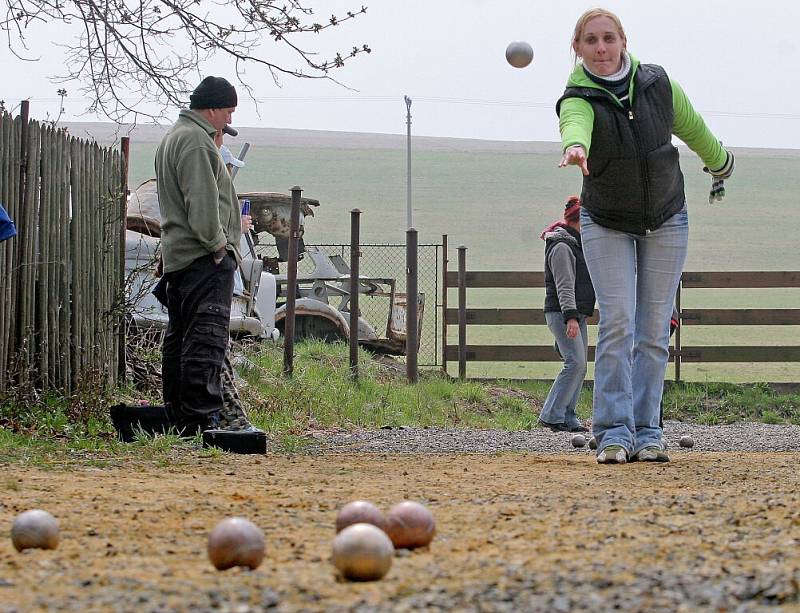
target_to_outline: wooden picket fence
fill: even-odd
[[[673,339],[669,357],[675,366],[675,381],[681,381],[681,364],[686,363],[725,363],[800,362],[800,345],[768,346],[717,345],[687,346],[682,344],[680,330],[684,326],[800,325],[800,308],[743,308],[737,309],[681,308],[681,297],[688,290],[700,288],[746,288],[755,292],[769,288],[800,288],[800,271],[741,271],[737,272],[683,272],[676,301],[681,325]],[[547,325],[541,308],[467,308],[466,288],[516,289],[544,287],[544,273],[529,271],[466,271],[465,248],[459,250],[459,269],[455,271],[444,270],[444,296],[450,288],[458,288],[458,308],[445,308],[445,335],[448,325],[458,325],[458,344],[449,344],[446,334],[443,343],[443,364],[446,372],[448,361],[458,363],[459,378],[466,378],[466,362],[554,362],[562,360],[554,351],[552,343],[545,345],[467,345],[467,327],[481,325]],[[588,320],[589,325],[597,324],[598,318],[596,314]],[[594,346],[590,346],[588,360],[594,360]]]
[[[0,393],[14,386],[71,393],[88,374],[114,384],[122,366],[122,346],[125,196],[127,189],[127,139],[120,150],[100,147],[95,143],[70,136],[65,130],[28,118],[29,106],[23,101],[19,117],[0,113],[0,200],[17,225],[17,236],[0,244],[0,366]]]

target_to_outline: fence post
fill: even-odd
[[[27,166],[28,135],[29,113],[29,100],[22,100],[20,108],[21,133],[20,142],[20,158],[19,181],[19,205],[20,217],[24,207],[26,192]]]
[[[18,207],[16,221],[18,232],[15,248],[17,253],[16,265],[19,272],[15,273],[14,295],[15,309],[15,336],[13,350],[16,354],[19,378],[16,384],[27,385],[31,383],[28,378],[31,373],[29,367],[33,341],[27,317],[29,296],[25,292],[32,290],[32,284],[27,284],[31,268],[28,252],[35,245],[34,228],[35,220],[30,212],[28,189],[29,139],[30,107],[29,100],[22,100],[20,108],[20,157]]]
[[[302,187],[295,186],[291,188],[292,200],[290,218],[290,233],[288,249],[287,282],[287,295],[284,334],[284,376],[291,377],[293,373],[293,360],[295,317],[295,309],[297,286],[297,272],[299,229],[299,217]]]
[[[5,391],[8,383],[8,354],[11,330],[9,319],[12,314],[12,306],[10,296],[13,264],[12,241],[0,242],[0,268],[8,273],[0,277],[0,392]],[[3,110],[0,114],[0,163],[0,201],[4,202],[12,219],[16,216],[11,200],[16,179],[11,175],[16,175],[15,169],[12,163],[13,153],[10,146],[13,142],[13,134],[14,126],[12,117]]]
[[[675,331],[674,344],[674,357],[675,379],[676,383],[680,382],[681,378],[681,330],[682,326],[681,307],[681,285],[682,281],[679,281],[678,289],[677,289],[675,301],[675,307],[678,313],[678,325]]]
[[[349,333],[349,357],[350,375],[353,380],[358,380],[358,332],[359,310],[359,269],[360,247],[360,219],[361,211],[357,209],[352,209],[351,214],[350,272],[350,294],[348,306],[350,310]]]
[[[419,340],[418,327],[418,237],[416,229],[408,228],[406,235],[406,290],[407,295],[406,304],[406,370],[408,383],[416,383],[418,379],[418,344]]]
[[[447,279],[448,271],[448,237],[445,233],[442,237],[443,260],[442,267],[443,283],[442,302],[442,370],[445,375],[447,374],[447,328],[448,324],[447,319],[448,297],[448,283]]]
[[[114,290],[119,300],[124,300],[125,272],[127,217],[128,178],[130,154],[130,137],[126,136],[121,138],[121,184],[120,207],[121,224],[120,231],[120,259],[119,266],[120,284]],[[124,381],[126,370],[126,330],[125,316],[123,312],[120,316],[118,340],[118,381]]]
[[[459,380],[466,380],[466,253],[467,247],[462,245],[458,247],[458,360]]]

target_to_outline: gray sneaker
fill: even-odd
[[[665,450],[658,446],[652,445],[653,446],[648,446],[642,449],[632,456],[631,461],[656,462],[668,462],[671,460]]]
[[[612,444],[603,448],[597,456],[597,462],[600,464],[625,464],[627,461],[627,451],[621,446]]]

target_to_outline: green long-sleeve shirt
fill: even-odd
[[[725,165],[728,156],[717,139],[706,125],[702,117],[694,109],[684,91],[674,80],[670,79],[674,114],[672,133],[680,139],[693,151],[697,154],[708,168],[719,169]],[[593,106],[586,100],[574,97],[565,99],[561,103],[559,124],[562,140],[562,151],[573,145],[581,145],[589,157],[594,120]],[[580,63],[572,73],[568,81],[567,87],[589,87],[604,90],[601,86],[589,79]],[[631,74],[629,95],[632,104],[635,95],[633,76],[640,62],[631,55]],[[608,92],[618,102],[616,96]]]
[[[161,221],[161,249],[165,273],[181,270],[198,258],[226,247],[240,261],[239,246],[241,231],[241,217],[239,212],[237,196],[228,172],[213,139],[216,130],[203,116],[190,110],[182,110],[176,122],[161,142],[156,152],[155,165]]]

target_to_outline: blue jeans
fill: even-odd
[[[563,319],[562,312],[545,312],[545,318],[548,326],[555,338],[560,352],[564,360],[564,366],[554,381],[540,414],[540,420],[547,423],[556,424],[564,423],[569,427],[574,427],[580,425],[575,409],[578,402],[587,367],[587,356],[588,342],[586,317],[582,315],[578,318],[579,326],[579,333],[574,339],[566,336],[566,324]]]
[[[596,349],[593,418],[593,432],[598,444],[598,453],[608,445],[620,445],[631,455],[648,446],[661,446],[660,404],[669,352],[669,323],[688,245],[688,215],[685,207],[659,228],[642,236],[613,230],[594,223],[585,211],[581,211],[582,246],[595,291],[600,315],[598,338]]]

